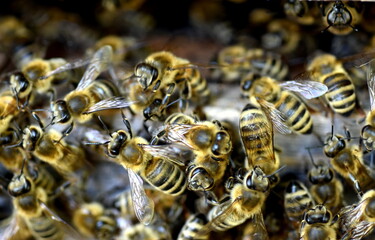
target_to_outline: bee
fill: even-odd
[[[322,17],[323,23],[326,27],[323,31],[327,30],[334,34],[339,35],[346,35],[352,32],[353,30],[358,31],[354,26],[360,23],[362,17],[361,13],[363,9],[361,5],[353,2],[334,1],[327,4],[321,6]]]
[[[97,202],[92,202],[83,204],[77,209],[73,213],[72,221],[74,225],[83,236],[99,239],[113,239],[119,232],[119,227],[116,220],[116,214],[109,209],[105,209],[103,205]]]
[[[361,132],[361,136],[364,145],[367,150],[370,151],[374,149],[375,139],[375,83],[374,68],[375,70],[374,64],[374,60],[369,63],[367,74],[367,81],[369,93],[370,105],[370,110],[367,115],[366,118],[366,125],[362,128]]]
[[[273,146],[273,127],[266,115],[261,109],[257,107],[253,104],[247,104],[244,108],[241,113],[239,122],[240,128],[240,132],[243,145],[244,146],[247,158],[247,165],[251,167],[255,166],[259,166],[265,174],[270,174],[274,172],[278,169],[280,165],[280,161],[277,154],[276,156]]]
[[[332,212],[336,213],[343,205],[343,186],[340,180],[335,176],[335,171],[322,161],[317,164],[314,163],[314,168],[310,170],[308,174],[308,178],[312,185],[310,189],[311,194],[315,202],[320,203],[324,203],[325,208],[326,208]]]
[[[265,229],[263,217],[261,209],[262,208],[270,190],[270,185],[269,176],[266,176],[260,167],[257,166],[253,169],[248,170],[243,179],[233,185],[233,186],[228,197],[224,197],[219,205],[213,207],[208,214],[209,223],[205,227],[215,231],[226,231],[243,223],[248,219],[253,218],[257,218],[256,224],[259,224],[259,227]]]
[[[165,91],[165,95],[162,101],[164,105],[168,103],[170,97],[175,90],[176,86],[179,91],[179,96],[183,99],[190,99],[200,104],[206,103],[209,100],[210,92],[206,81],[197,68],[191,64],[188,60],[177,57],[169,52],[163,51],[161,52],[156,52],[148,56],[143,62],[139,63],[135,66],[134,74],[138,79],[138,81],[144,90],[150,89],[154,92],[160,89]]]
[[[12,128],[8,128],[8,129],[1,133],[0,136],[0,162],[4,167],[13,172],[15,172],[22,168],[21,167],[23,162],[24,156],[21,151],[17,149],[9,147],[6,147],[16,144],[19,140],[19,136],[17,130],[16,130]]]
[[[285,0],[283,4],[285,14],[290,18],[297,21],[299,24],[308,25],[312,25],[316,23],[316,19],[319,13],[318,9],[316,8],[315,3],[308,2],[295,0]]]
[[[1,96],[0,97],[0,133],[4,132],[9,128],[11,123],[20,113],[21,112],[19,108],[18,109],[18,104],[17,99],[6,92]]]
[[[22,138],[18,145],[22,146],[25,151],[31,153],[39,159],[49,164],[60,173],[64,176],[72,176],[73,173],[84,167],[85,152],[78,146],[67,143],[62,137],[64,136],[60,132],[54,129],[45,130],[43,124],[38,117],[34,115],[39,124],[40,125],[31,125],[23,130]]]
[[[1,52],[5,52],[15,48],[14,47],[20,44],[27,42],[31,39],[32,35],[31,31],[26,27],[24,23],[15,17],[13,16],[3,16],[0,20],[0,42],[1,42],[0,46]]]
[[[363,160],[362,159],[363,157],[361,152],[353,146],[348,146],[349,142],[342,136],[337,134],[333,134],[327,137],[324,148],[324,154],[331,159],[331,164],[334,170],[342,176],[345,180],[354,184],[355,189],[359,192],[362,190],[366,191],[370,189],[374,188],[374,180],[370,176],[367,171],[366,167],[362,164]]]
[[[299,224],[302,220],[305,212],[312,207],[314,203],[313,199],[305,185],[301,182],[293,180],[288,185],[285,190],[284,202],[284,206],[286,214],[289,220],[295,224]]]
[[[151,142],[153,145],[160,137],[167,142],[182,146],[192,150],[195,158],[189,163],[186,169],[188,178],[188,189],[194,191],[209,191],[213,189],[222,178],[229,162],[229,155],[232,149],[232,144],[230,135],[222,126],[218,121],[209,122],[211,121],[195,121],[192,117],[181,114],[170,115],[166,122],[167,125],[165,129],[158,134]],[[184,122],[190,123],[194,124],[180,124]],[[164,155],[168,156],[168,152]],[[162,145],[160,148],[165,148]],[[152,148],[159,148],[150,146]]]
[[[170,240],[172,239],[171,235],[171,231],[169,227],[162,220],[158,219],[158,220],[149,225],[145,225],[140,223],[133,225],[127,226],[123,231],[120,236],[120,239],[127,240]]]
[[[323,84],[312,81],[287,81],[282,83],[278,83],[273,79],[269,77],[262,77],[256,74],[249,73],[246,77],[243,78],[241,83],[243,92],[245,92],[245,96],[260,98],[272,104],[274,109],[276,109],[283,114],[283,118],[286,119],[285,124],[295,132],[303,134],[307,134],[311,133],[313,129],[313,125],[310,113],[303,101],[296,95],[293,92],[297,93],[308,99],[314,98],[322,95],[329,89]]]
[[[151,222],[154,212],[154,202],[149,198],[147,196],[143,187],[143,178],[152,186],[162,192],[173,196],[177,196],[182,194],[186,188],[186,177],[182,170],[175,164],[171,160],[161,156],[155,157],[143,149],[142,145],[149,145],[148,141],[141,137],[133,137],[130,124],[126,117],[123,114],[123,119],[127,130],[119,130],[111,134],[110,140],[103,143],[92,143],[95,144],[107,145],[107,153],[109,157],[113,158],[115,162],[122,165],[128,172],[134,209],[137,217],[141,222],[147,225]]]
[[[352,113],[356,106],[357,96],[356,98],[355,87],[350,77],[347,73],[342,64],[334,55],[328,54],[323,54],[314,58],[308,65],[307,72],[301,75],[308,75],[313,80],[322,83],[328,87],[328,90],[324,96],[328,104],[332,110],[334,112],[344,116],[348,116]]]
[[[219,69],[221,70],[224,77],[227,81],[234,81],[238,80],[243,76],[250,71],[258,74],[264,76],[268,76],[280,80],[284,79],[287,75],[289,70],[287,64],[286,65],[279,54],[258,48],[253,48],[247,49],[246,47],[239,45],[233,45],[225,48],[220,51],[218,55],[218,65],[223,67]]]
[[[337,239],[337,217],[333,218],[332,213],[323,205],[316,205],[310,209],[305,212],[304,217],[301,223],[300,232],[300,240],[324,239],[333,239],[331,240]]]
[[[107,45],[99,49],[94,55],[88,67],[78,85],[76,89],[70,92],[62,99],[55,101],[51,104],[52,118],[52,124],[60,123],[61,124],[69,124],[69,127],[64,132],[64,136],[68,134],[72,131],[74,125],[74,121],[81,123],[91,120],[92,114],[85,113],[91,106],[101,101],[102,100],[111,98],[117,94],[116,88],[111,82],[103,80],[101,81],[95,81],[99,74],[108,68],[108,66],[111,62],[112,56],[112,48]]]
[[[366,192],[361,198],[359,202],[352,205],[347,206],[341,209],[339,213],[340,217],[339,220],[339,227],[343,234],[342,239],[349,239],[358,240],[363,238],[371,233],[374,227],[375,222],[374,219],[375,216],[373,207],[375,199],[375,190],[372,189]]]
[[[22,173],[22,174],[14,176],[8,187],[8,192],[13,198],[13,202],[16,212],[9,226],[6,227],[1,235],[3,239],[9,239],[18,232],[18,223],[20,222],[25,223],[32,236],[36,239],[62,239],[65,237],[73,237],[73,239],[80,239],[80,237],[73,228],[68,225],[68,224],[49,209],[45,203],[48,199],[47,194],[42,187],[37,187],[33,181]]]
[[[209,238],[209,233],[203,234],[200,232],[208,222],[205,215],[203,214],[194,214],[189,217],[186,221],[179,234],[177,239],[180,240],[196,239],[199,240],[208,240]]]

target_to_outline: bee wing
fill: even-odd
[[[188,140],[185,136],[192,128],[196,126],[197,125],[181,124],[170,124],[165,127],[166,135],[161,138],[165,140],[170,143],[175,143],[186,147],[190,149],[194,149],[194,147],[190,144]]]
[[[38,78],[42,80],[48,78],[53,75],[58,74],[62,72],[64,72],[68,70],[78,68],[86,65],[90,63],[91,61],[92,60],[88,59],[83,60],[81,59],[74,62],[71,62],[61,66],[51,71],[47,74],[44,76],[40,76],[42,77]]]
[[[358,68],[362,67],[364,65],[368,64],[375,56],[375,51],[371,51],[367,52],[364,52],[352,55],[345,57],[339,59],[339,61],[343,63],[343,66],[347,69],[355,67]]]
[[[3,240],[16,239],[14,238],[20,230],[21,228],[21,226],[25,225],[24,221],[23,220],[18,214],[15,213],[7,219],[1,221],[0,230],[0,240]]]
[[[367,81],[369,93],[370,101],[370,106],[372,111],[375,110],[375,62],[374,60],[369,63],[367,71]]]
[[[40,205],[43,210],[43,213],[48,217],[54,221],[55,221],[57,225],[59,225],[60,228],[64,234],[64,240],[83,240],[84,238],[81,234],[76,231],[72,226],[62,219],[55,213],[44,203],[40,201],[39,200]]]
[[[135,103],[137,102],[135,101],[130,101],[123,97],[113,97],[101,101],[91,106],[88,110],[84,112],[84,114],[88,114],[100,111],[112,109],[119,109],[126,108],[130,106]]]
[[[86,88],[98,77],[100,73],[107,69],[112,60],[113,52],[112,47],[108,46],[110,45],[105,45],[95,52],[93,57],[91,61],[77,87],[76,90],[82,90]]]
[[[263,215],[261,212],[257,214],[254,214],[250,220],[251,221],[246,224],[251,224],[252,229],[244,235],[244,240],[259,239],[267,240],[269,239],[267,230],[266,229],[264,221]]]
[[[350,237],[350,239],[357,240],[363,239],[366,236],[374,229],[375,225],[375,223],[364,220],[355,225],[355,227],[345,234],[345,236],[349,235]],[[346,237],[345,239],[347,239]]]
[[[143,149],[152,155],[156,157],[159,157],[170,160],[172,162],[180,166],[185,166],[186,164],[186,158],[183,153],[186,153],[186,149],[185,151],[179,147],[173,144],[163,145],[155,145],[143,144],[139,146]]]
[[[128,171],[129,180],[131,189],[131,195],[135,212],[136,215],[140,222],[146,225],[150,224],[153,218],[154,212],[154,202],[147,196],[143,187],[143,181],[141,177],[133,171],[131,169],[127,169]]]
[[[109,139],[110,141],[110,136],[107,134],[103,132],[93,128],[84,128],[83,130],[82,128],[81,136],[83,136],[83,139],[87,140],[88,142],[103,143],[108,141]]]
[[[315,81],[304,80],[306,81],[299,80],[295,80],[297,81],[287,81],[279,84],[281,87],[287,90],[295,92],[299,94],[306,99],[312,99],[323,95],[328,91],[328,87],[325,84]]]
[[[216,208],[217,212],[216,216],[207,223],[199,232],[199,234],[206,234],[213,230],[215,230],[214,225],[222,225],[223,221],[227,219],[230,214],[232,214],[235,209],[235,204],[237,204],[237,202],[242,200],[242,197],[237,197],[233,202],[229,202],[232,200],[225,201],[227,202],[222,203]]]
[[[286,134],[291,134],[292,132],[289,126],[287,126],[285,122],[286,122],[287,118],[284,114],[274,107],[274,105],[262,99],[258,99],[258,103],[260,104],[261,108],[272,123],[275,129],[277,129],[279,133]]]

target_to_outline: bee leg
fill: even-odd
[[[58,141],[55,141],[55,145],[56,144],[60,143],[61,140],[70,134],[73,129],[74,125],[73,121],[62,133],[63,133],[61,137]]]
[[[33,118],[36,120],[39,125],[40,128],[44,130],[45,128],[44,129],[44,124],[42,122],[40,118],[36,113],[36,112],[33,111],[32,114]]]
[[[67,181],[65,182],[57,188],[51,193],[50,192],[49,197],[48,199],[51,200],[55,199],[57,197],[71,185],[71,182],[69,181]]]
[[[162,110],[162,105],[164,109],[167,104],[170,98],[170,97],[173,93],[175,88],[175,84],[173,83],[171,84],[170,84],[166,92],[166,94],[162,101],[162,103],[160,107]]]
[[[121,109],[121,114],[123,122],[126,127],[131,138],[133,137],[133,132],[132,134],[131,126],[129,121],[122,110]]]
[[[152,90],[154,94],[159,88],[161,83],[161,82],[159,79],[155,84],[155,85]]]
[[[150,142],[151,145],[156,145],[159,141],[160,138],[166,134],[166,130],[165,129],[163,130],[153,137]]]
[[[353,183],[354,185],[355,191],[356,189],[358,196],[359,194],[359,197],[360,199],[363,195],[363,193],[360,187],[360,185],[357,179],[355,179],[355,177],[350,173],[349,172],[349,177]]]

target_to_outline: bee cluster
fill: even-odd
[[[0,104],[0,239],[214,239],[218,236],[222,239],[372,239],[375,222],[375,159],[373,153],[375,137],[375,47],[375,4],[370,2],[346,1],[299,1],[193,0],[189,1],[97,0],[82,8],[72,1],[16,1],[3,2],[0,18],[0,73],[1,79]]]

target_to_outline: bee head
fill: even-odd
[[[146,90],[158,77],[158,70],[154,67],[149,64],[148,64],[144,62],[137,64],[135,68],[135,76],[138,77],[138,81],[144,90]]]

